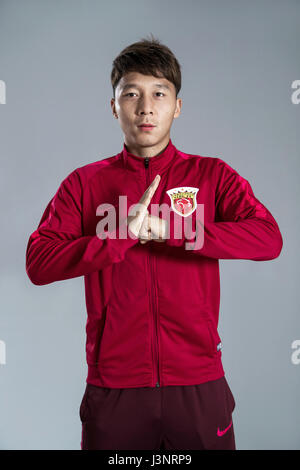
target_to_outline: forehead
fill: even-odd
[[[118,87],[122,90],[128,88],[130,86],[143,87],[147,86],[151,87],[151,86],[159,88],[169,89],[170,91],[175,88],[173,83],[163,77],[157,77],[150,75],[145,75],[138,72],[130,72],[122,77],[119,82]]]

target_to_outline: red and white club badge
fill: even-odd
[[[181,216],[186,217],[192,214],[195,210],[197,206],[197,202],[196,197],[199,188],[191,187],[177,187],[166,191],[170,198],[171,202],[171,206],[174,211]]]

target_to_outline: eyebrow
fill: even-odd
[[[139,86],[137,84],[133,83],[128,83],[130,84],[125,84],[123,87],[123,91],[124,91],[129,88],[135,88],[133,87],[138,88]],[[170,90],[170,87],[166,84],[160,84],[158,83],[153,85],[160,88],[164,88]]]

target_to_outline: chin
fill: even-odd
[[[158,136],[149,135],[145,133],[144,135],[139,135],[135,137],[135,141],[138,142],[148,142],[152,144],[159,142],[159,138],[156,137]]]

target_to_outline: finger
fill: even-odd
[[[144,245],[147,241],[151,240],[151,232],[149,216],[148,211],[143,221],[142,226],[139,233],[140,242]]]
[[[160,175],[156,175],[156,176],[141,198],[139,202],[139,203],[145,205],[147,208],[159,184],[160,180]]]
[[[145,206],[147,208],[150,203],[153,196],[158,186],[160,180],[160,176],[158,175],[157,175],[151,184],[147,189],[139,202]]]
[[[148,210],[143,220],[138,236],[141,239],[148,239],[149,237],[149,233],[148,233],[150,229],[149,219]]]

